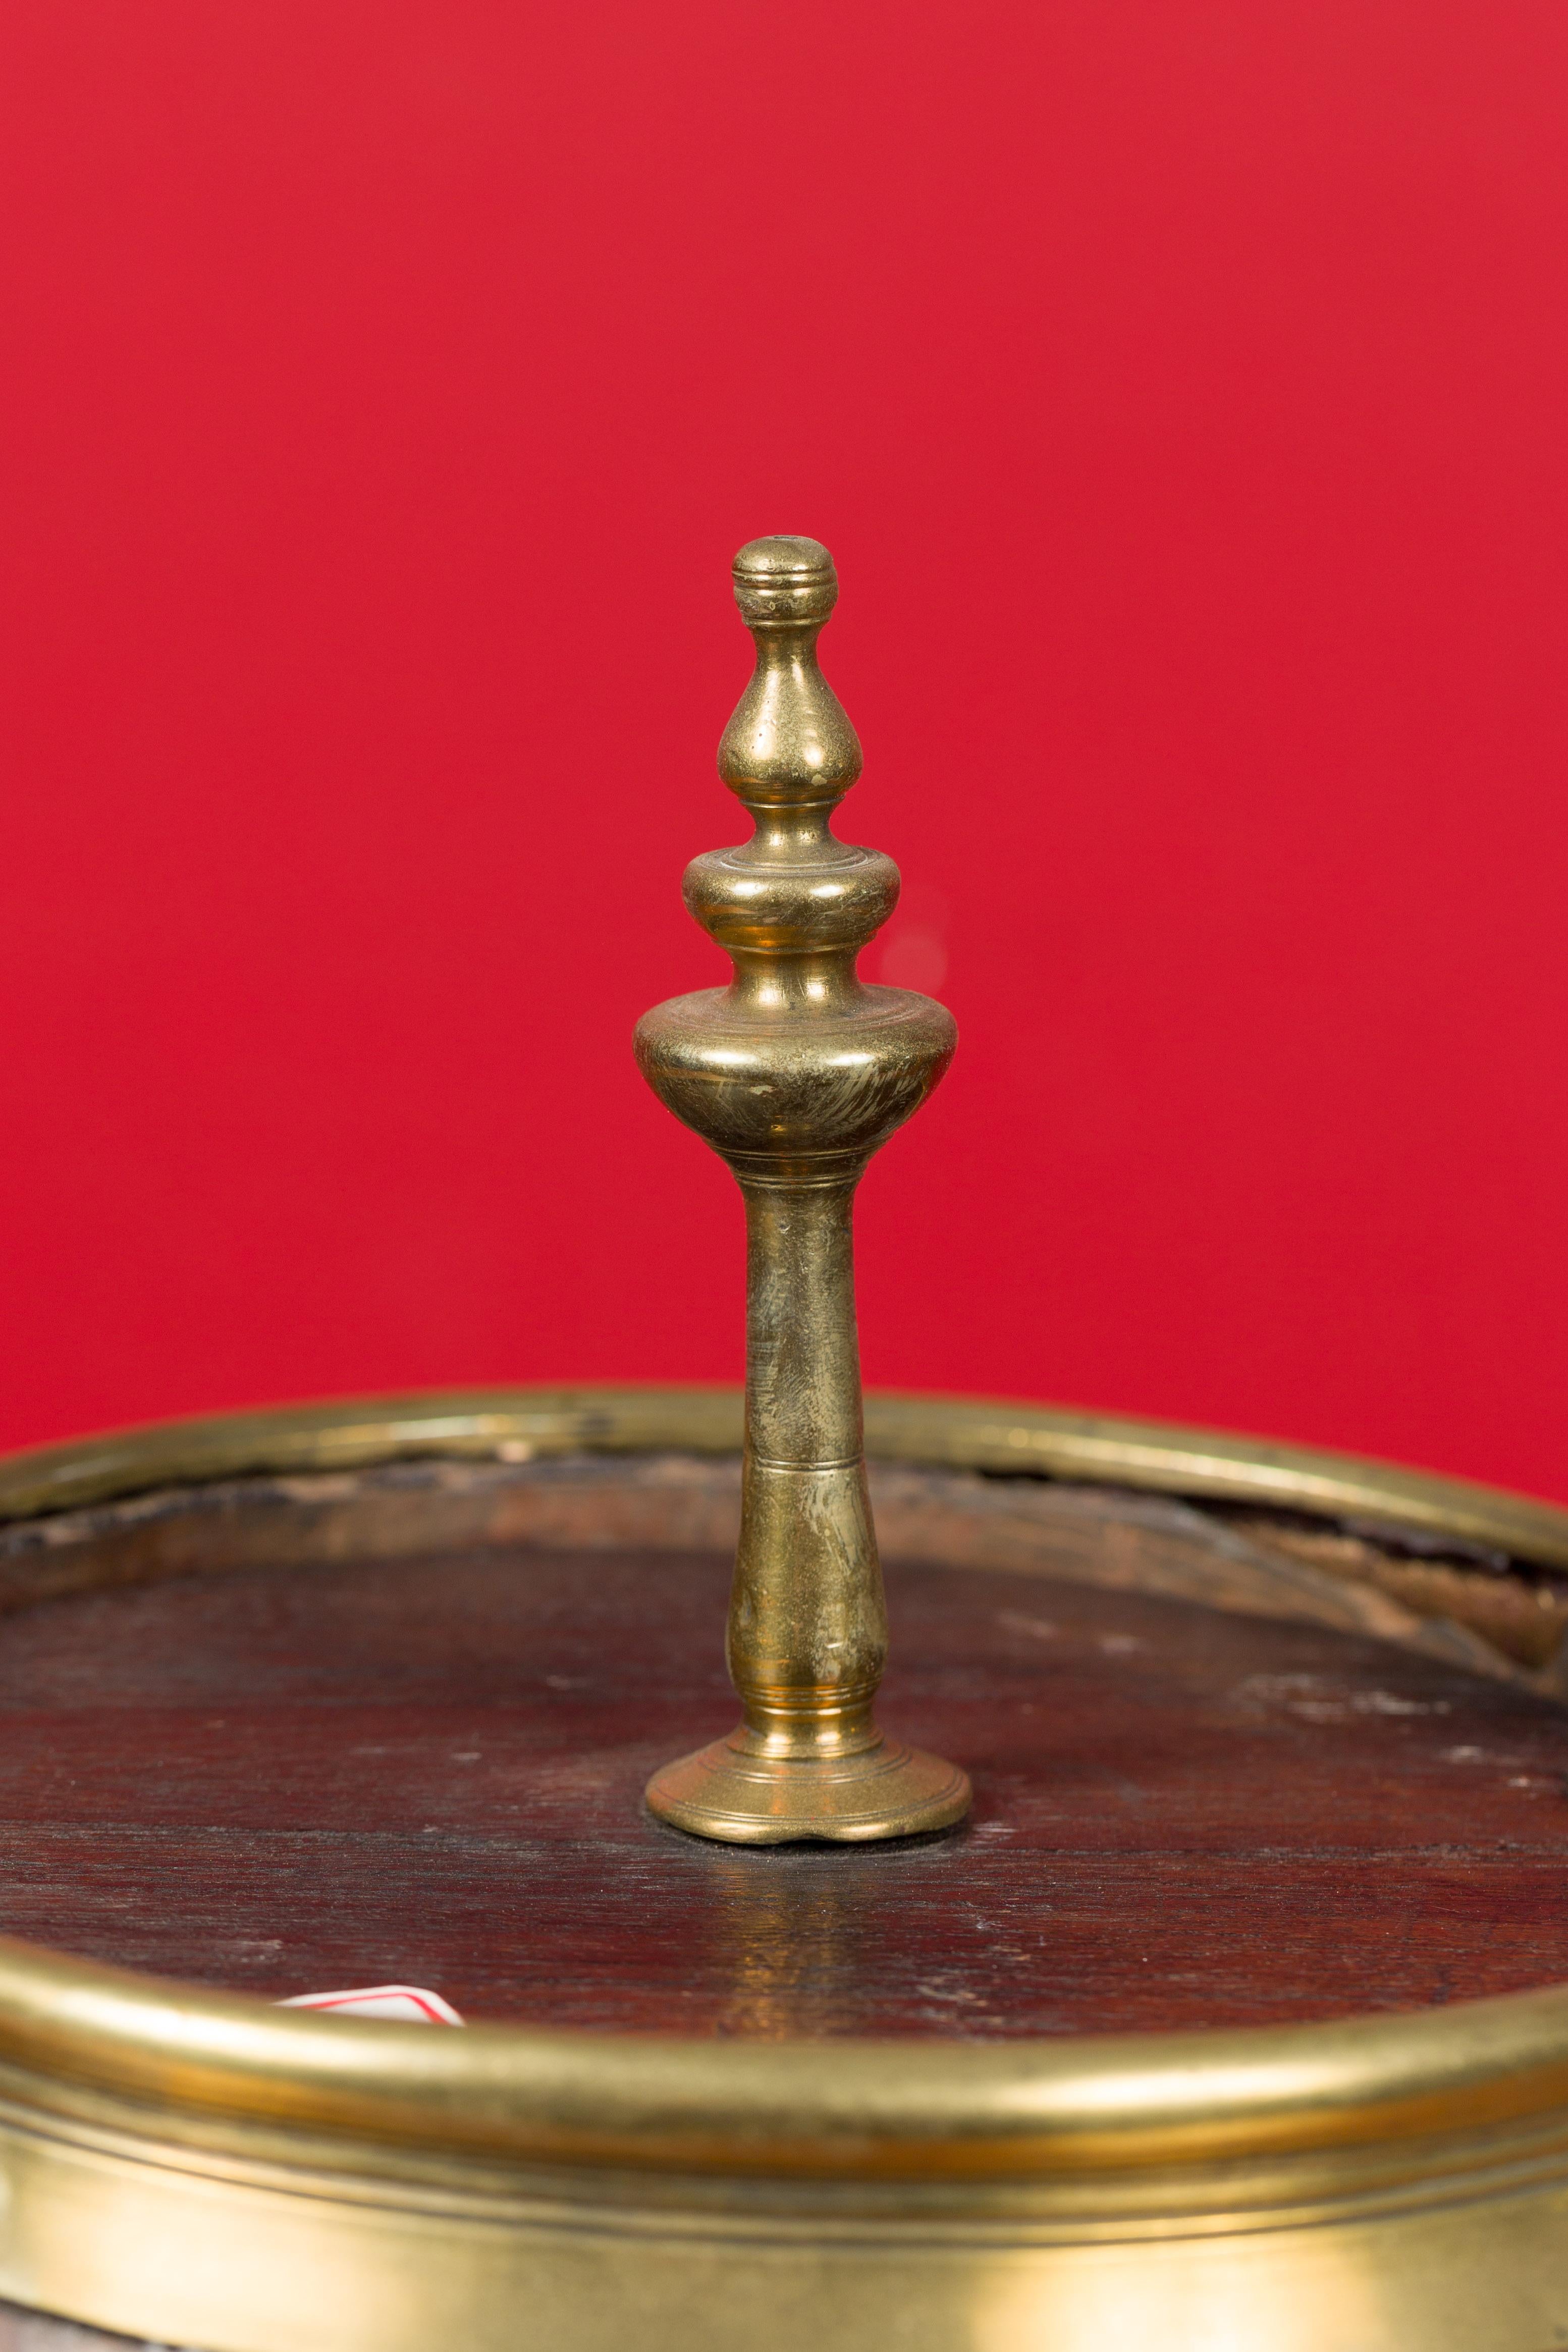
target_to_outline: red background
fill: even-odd
[[[868,969],[945,975],[965,1042],[946,1087],[866,1181],[862,1324],[870,1378],[1148,1411],[1381,1452],[1568,1496],[1564,465],[1568,9],[1494,0],[10,0],[1,32],[5,816],[0,892],[5,1092],[0,1440],[300,1393],[491,1379],[737,1375],[742,1235],[730,1179],[641,1088],[627,1036],[643,1005],[715,973],[677,895],[685,858],[740,832],[712,754],[747,666],[727,575],[735,545],[770,529],[825,538],[845,591],[823,655],[868,751],[842,829],[897,856],[912,898]]]

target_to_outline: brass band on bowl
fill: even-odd
[[[742,1444],[742,1397],[738,1388],[582,1385],[434,1391],[329,1402],[160,1423],[0,1456],[0,1522],[70,1510],[169,1486],[197,1485],[260,1472],[310,1473],[421,1458],[529,1457],[582,1452],[737,1454]],[[1009,1400],[976,1400],[872,1391],[865,1398],[865,1449],[869,1458],[1062,1478],[1345,1517],[1489,1547],[1544,1566],[1568,1568],[1568,1509],[1498,1488],[1354,1456],[1146,1420],[1098,1415]]]
[[[219,2352],[515,2352],[534,2345],[574,2352],[708,2352],[743,2337],[753,2352],[894,2339],[904,2352],[1072,2352],[1145,2340],[1213,2352],[1532,2352],[1568,2336],[1568,1987],[1406,2015],[1269,2030],[988,2044],[765,2043],[583,2035],[480,2026],[455,2033],[311,2015],[107,1969],[14,1943],[0,1946],[0,2295],[131,2334]],[[740,1403],[732,1391],[577,1389],[426,1396],[218,1417],[37,1450],[0,1465],[0,1516],[15,1520],[257,1473],[318,1473],[418,1457],[737,1449]],[[1568,1565],[1568,1513],[1489,1489],[1294,1449],[1009,1404],[870,1398],[867,1451],[886,1459],[1053,1475],[1285,1506],[1487,1544],[1542,1565]]]

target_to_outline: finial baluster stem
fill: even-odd
[[[740,1538],[730,1608],[728,1654],[744,1719],[729,1738],[662,1769],[648,1786],[650,1807],[680,1827],[727,1842],[878,1838],[948,1826],[968,1809],[968,1781],[954,1767],[885,1738],[872,1713],[887,1647],[885,1611],[862,1456],[852,1228],[854,1192],[870,1155],[923,1101],[951,1059],[956,1034],[945,1009],[913,992],[862,985],[855,959],[895,904],[898,874],[888,858],[836,839],[831,814],[861,772],[860,744],[817,664],[816,638],[838,595],[831,559],[816,541],[784,538],[752,542],[736,560],[736,598],[757,642],[757,668],[720,744],[719,771],[754,818],[754,837],[737,849],[697,857],[685,877],[688,907],[733,958],[733,983],[660,1005],[638,1025],[637,1056],[661,1098],[728,1160],[743,1189],[747,1220],[747,1402]]]

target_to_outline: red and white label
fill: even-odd
[[[295,1996],[275,2005],[387,2021],[461,2026],[465,2021],[440,1994],[425,1989],[393,1984],[370,1988]]]

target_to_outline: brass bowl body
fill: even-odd
[[[1263,2031],[970,2045],[661,2041],[476,2027],[456,2033],[309,2015],[104,1969],[13,1943],[0,1948],[0,2295],[136,2336],[215,2352],[795,2352],[894,2340],[908,2352],[1093,2352],[1146,2341],[1186,2352],[1534,2352],[1568,2337],[1568,1987],[1402,2016]],[[169,1426],[38,1451],[0,1465],[0,1516],[15,1521],[267,1472],[307,1475],[402,1459],[739,1448],[740,1399],[717,1391],[515,1391],[338,1404]],[[1032,1466],[1071,1476],[1366,1518],[1568,1566],[1568,1512],[1479,1488],[1319,1454],[1016,1405],[873,1398],[866,1430],[873,1456],[982,1469]]]

